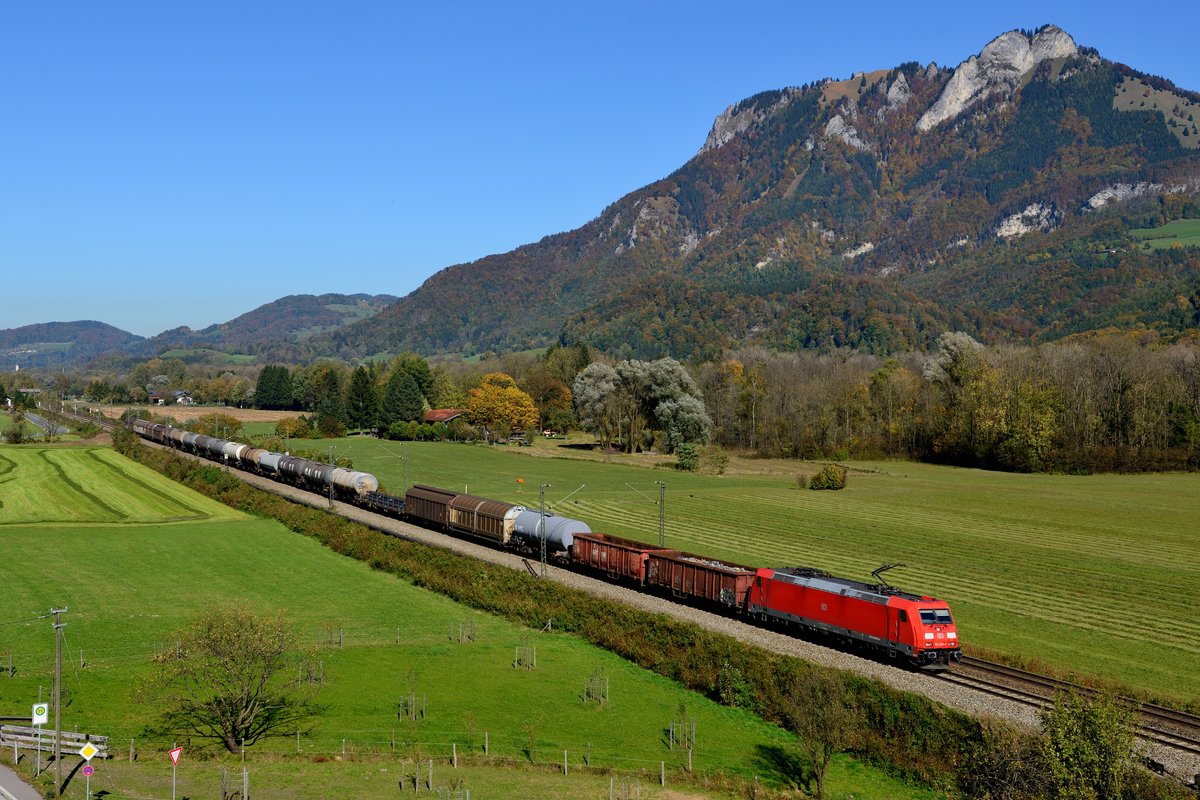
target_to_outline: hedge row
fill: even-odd
[[[294,531],[312,536],[334,551],[359,560],[472,607],[532,627],[541,627],[552,617],[556,629],[569,632],[725,704],[744,707],[773,722],[783,724],[796,712],[794,697],[808,672],[819,668],[800,659],[772,653],[683,621],[647,613],[513,570],[459,556],[449,551],[391,537],[322,510],[307,507],[252,487],[220,469],[159,449],[146,448],[134,435],[120,432],[113,439],[118,451],[244,513],[275,518]],[[855,754],[897,775],[947,789],[982,737],[977,721],[928,700],[846,672],[835,671],[862,713]]]

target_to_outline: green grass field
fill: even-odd
[[[0,715],[21,716],[49,688],[54,649],[50,620],[36,618],[51,607],[65,607],[65,681],[71,702],[64,710],[64,725],[111,737],[118,750],[134,739],[143,754],[137,764],[102,764],[92,789],[105,788],[115,797],[161,796],[169,776],[162,743],[143,732],[156,715],[155,698],[139,692],[154,650],[171,646],[171,633],[203,609],[227,603],[288,615],[326,678],[317,695],[325,710],[299,744],[290,737],[257,747],[250,761],[263,797],[377,797],[381,786],[395,785],[400,758],[446,758],[453,742],[460,754],[478,754],[486,731],[492,755],[544,768],[538,773],[481,768],[466,786],[490,797],[528,797],[530,784],[545,785],[550,796],[593,797],[608,779],[576,771],[566,778],[550,774],[565,750],[574,769],[590,749],[592,764],[657,773],[659,761],[678,769],[686,757],[665,747],[665,729],[682,704],[697,727],[696,770],[775,781],[771,754],[791,747],[791,735],[742,711],[722,707],[573,637],[529,630],[486,616],[334,553],[270,520],[250,519],[182,488],[110,451],[94,448],[0,448],[0,538],[5,556],[0,571],[5,600],[0,629],[0,666],[11,651],[16,677],[0,677]],[[835,797],[927,797],[846,759],[837,763]],[[224,760],[187,764],[180,775],[198,796],[213,792]],[[604,707],[580,701],[585,679],[599,671],[607,677],[612,700]],[[411,689],[424,699],[428,717],[414,724],[397,719],[397,701]],[[514,647],[536,645],[538,670],[513,669]],[[476,625],[477,642],[460,644],[450,637],[464,622]],[[54,476],[68,476],[72,485],[55,487]],[[449,781],[449,767],[442,761],[434,769]],[[344,745],[352,763],[339,762]],[[71,796],[83,796],[78,781]]]
[[[554,443],[539,439],[534,449],[380,441],[355,437],[334,441],[338,454],[349,454],[356,468],[374,472],[386,486],[401,494],[406,479],[538,507],[538,485],[548,482],[547,502],[555,512],[584,519],[594,529],[651,542],[658,539],[657,480],[665,480],[667,544],[756,566],[816,566],[844,576],[870,580],[870,571],[887,561],[907,564],[888,575],[901,588],[949,599],[966,645],[1041,661],[1062,672],[1114,681],[1177,702],[1195,702],[1200,693],[1200,618],[1192,613],[1191,600],[1200,590],[1200,527],[1195,518],[1200,475],[1099,476],[1021,475],[900,462],[854,464],[847,489],[836,493],[798,490],[794,473],[816,471],[815,465],[762,462],[762,474],[715,477],[588,460],[536,457],[554,451]],[[522,494],[516,494],[518,476],[524,479]]]
[[[177,358],[188,363],[229,364],[243,365],[256,363],[256,357],[248,354],[232,354],[206,348],[199,348],[183,349],[177,348],[160,353],[159,358]]]
[[[241,514],[189,491],[168,479],[119,455],[109,448],[94,447],[82,448],[20,447],[0,449],[0,527],[19,524],[47,526],[76,523],[88,523],[93,525],[136,524],[202,520],[230,520],[244,518]]]
[[[1179,219],[1153,229],[1134,229],[1130,233],[1136,239],[1155,249],[1178,247],[1200,246],[1200,219]]]

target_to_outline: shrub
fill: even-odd
[[[345,436],[346,432],[346,427],[337,417],[330,415],[323,415],[319,417],[317,428],[323,438],[339,438]]]
[[[707,472],[718,475],[723,475],[728,464],[729,460],[729,455],[724,449],[716,445],[704,447],[701,456],[702,469]]]
[[[26,441],[26,433],[24,423],[18,420],[12,424],[4,433],[4,439],[7,444],[20,444]]]
[[[408,441],[415,441],[420,439],[423,425],[416,422],[398,421],[392,423],[389,427],[386,434],[386,438],[391,440]]]
[[[805,489],[809,487],[810,476],[804,472],[800,472],[796,474],[796,481],[799,489]]]
[[[307,420],[301,417],[299,418],[288,418],[281,420],[276,424],[275,429],[276,435],[281,437],[302,438],[307,438],[311,434],[311,430]]]
[[[683,471],[694,472],[698,470],[700,461],[699,454],[695,445],[691,443],[684,443],[679,446],[677,450],[677,459],[676,468]]]
[[[815,490],[839,490],[844,488],[846,483],[846,469],[836,464],[827,464],[812,478],[808,488]]]

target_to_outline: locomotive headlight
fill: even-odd
[[[925,640],[929,641],[934,639],[934,634],[931,632],[926,632],[924,635]]]
[[[957,640],[957,633],[952,631],[947,633],[947,638],[950,639]]]

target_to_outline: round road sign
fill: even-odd
[[[88,764],[83,767],[82,772],[83,776],[90,777],[94,772],[94,766]]]

